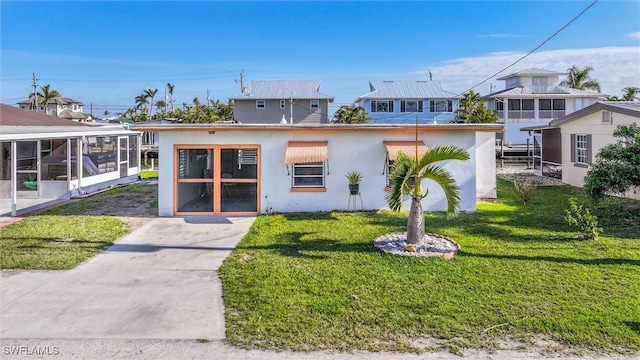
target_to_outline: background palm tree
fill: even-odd
[[[169,95],[169,102],[171,105],[171,111],[175,110],[174,109],[174,99],[173,97],[175,85],[170,83],[167,83],[167,87]]]
[[[640,100],[640,87],[630,86],[628,87],[623,88],[623,95],[622,100],[625,101],[631,101]]]
[[[149,88],[148,88],[144,90],[143,94],[147,96],[147,97],[151,99],[150,104],[150,110],[149,115],[150,117],[153,113],[154,98],[158,91],[158,89],[155,89],[153,90]]]
[[[335,118],[334,123],[356,124],[359,123],[366,123],[369,118],[368,114],[363,108],[359,106],[355,106],[343,105],[339,109],[335,114]]]
[[[411,204],[407,226],[407,243],[417,245],[424,244],[425,231],[424,216],[421,202],[428,194],[428,188],[423,189],[421,180],[428,179],[432,180],[443,189],[447,203],[447,216],[454,216],[459,209],[460,197],[460,190],[451,174],[435,163],[448,160],[469,160],[469,154],[461,148],[451,145],[443,145],[431,149],[421,158],[417,160],[417,149],[414,157],[400,153],[393,166],[390,176],[390,187],[386,195],[388,206],[395,211],[401,211],[403,201],[406,196],[411,196]]]
[[[136,104],[136,109],[141,111],[141,113],[146,113],[148,101],[148,98],[146,94],[142,94],[137,96],[136,96],[135,100]]]
[[[156,105],[157,110],[156,111],[156,114],[160,108],[161,110],[162,108],[161,112],[164,113],[166,112],[167,105],[165,101],[163,100],[158,100],[155,105]]]
[[[56,90],[51,88],[51,84],[46,84],[48,85],[39,86],[41,91],[37,93],[39,103],[43,105],[46,113],[51,100],[57,97],[61,97],[60,93]],[[33,101],[32,109],[35,105],[35,99],[36,93],[31,93],[29,96],[30,99],[33,98],[32,103]]]
[[[473,90],[470,90],[463,94],[463,98],[459,100],[459,105],[456,111],[456,119],[452,122],[461,123],[493,123],[497,122],[498,118],[497,114],[487,108],[479,93],[478,93]]]
[[[567,86],[571,88],[582,90],[595,90],[599,92],[601,91],[600,83],[596,80],[591,78],[589,74],[594,70],[591,66],[586,66],[581,69],[574,65],[567,70],[568,74],[567,76],[567,80],[561,82],[560,85],[563,86]]]

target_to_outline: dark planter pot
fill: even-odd
[[[350,193],[351,195],[355,195],[359,194],[359,184],[354,184],[356,185],[348,185],[349,187]]]

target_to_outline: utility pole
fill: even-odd
[[[293,100],[292,95],[289,101],[290,105],[290,124],[294,123],[293,122]]]
[[[90,114],[93,119],[93,104],[94,103],[90,102]]]
[[[207,90],[207,107],[211,108],[209,107],[211,107],[210,102],[210,96],[209,89],[205,89]]]
[[[244,85],[244,77],[243,70],[241,70],[240,75],[240,79],[241,93],[244,94],[246,90],[246,87]]]
[[[35,73],[33,73],[33,89],[35,101],[34,106],[34,111],[38,112],[38,101],[37,84],[37,80],[38,80],[35,75]]]

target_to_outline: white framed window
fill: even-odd
[[[77,106],[75,103],[73,106],[73,110],[76,111],[78,107]]]
[[[546,77],[541,77],[535,76],[537,77],[533,77],[532,82],[533,85],[536,86],[547,86],[548,84],[548,78]]]
[[[419,100],[401,100],[400,103],[400,112],[404,113],[409,112],[407,113],[423,112],[423,101]]]
[[[311,99],[313,100],[310,100],[310,108],[313,109],[318,109],[319,107],[319,100],[315,99]]]
[[[325,162],[313,162],[311,163],[299,163],[293,164],[292,181],[292,187],[325,187],[325,178],[324,176]]]
[[[281,109],[285,109],[286,105],[286,100],[280,100],[279,104],[280,108]]]
[[[394,160],[390,160],[387,156],[386,161],[386,186],[389,187],[390,185],[390,175],[395,161]]]
[[[576,134],[575,149],[576,158],[576,162],[580,164],[587,164],[588,152],[588,136],[585,134]]]
[[[453,112],[453,104],[452,100],[430,100],[430,112],[434,113],[439,112]]]
[[[393,100],[372,100],[371,103],[371,112],[392,113],[394,112]]]
[[[256,100],[256,108],[259,109],[264,109],[266,107],[265,100]]]

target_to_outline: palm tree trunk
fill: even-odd
[[[425,231],[424,216],[422,209],[421,202],[421,198],[412,197],[411,206],[408,219],[407,230],[407,243],[414,245],[422,245],[424,242]]]

